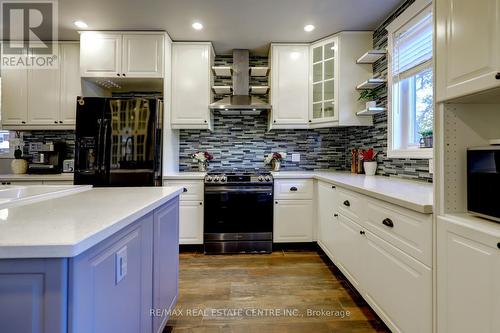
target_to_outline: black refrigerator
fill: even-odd
[[[163,107],[162,100],[158,98],[129,97],[125,98],[103,97],[77,97],[76,137],[75,148],[75,167],[74,184],[79,185],[89,184],[97,187],[116,186],[161,186],[162,115]]]

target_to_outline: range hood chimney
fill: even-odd
[[[233,52],[233,74],[232,78],[233,88],[233,95],[221,99],[209,105],[209,109],[217,110],[229,114],[260,114],[261,111],[271,109],[271,105],[254,96],[249,96],[249,50],[239,49],[235,49]]]

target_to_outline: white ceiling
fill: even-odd
[[[79,38],[72,21],[84,20],[92,30],[166,30],[174,41],[212,41],[218,54],[228,54],[234,48],[244,48],[260,54],[266,54],[270,42],[310,42],[342,30],[373,30],[394,10],[401,4],[403,0],[59,0],[59,40],[75,40]],[[190,26],[195,20],[204,24],[204,30],[196,31]],[[303,27],[307,24],[312,24],[317,27],[312,33],[304,32]]]

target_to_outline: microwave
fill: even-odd
[[[469,213],[495,221],[500,223],[500,146],[488,146],[490,147],[468,148],[467,153],[467,209]]]

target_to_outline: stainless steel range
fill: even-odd
[[[211,254],[236,253],[272,253],[273,225],[273,178],[269,171],[253,170],[220,170],[208,173],[205,178],[205,186],[204,235],[204,251]]]

